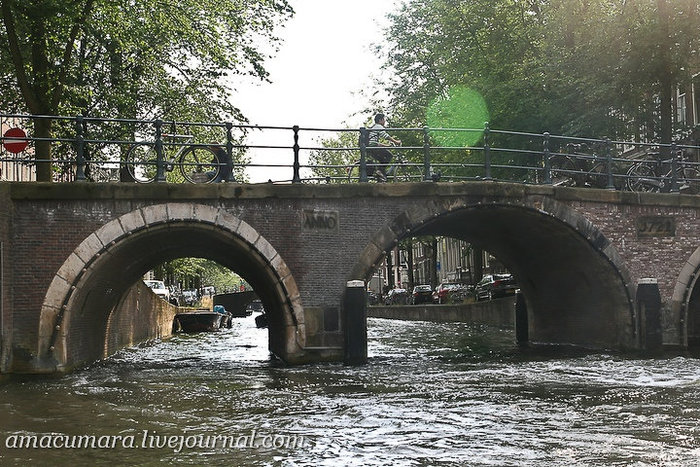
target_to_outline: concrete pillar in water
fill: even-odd
[[[367,318],[367,300],[364,281],[355,280],[347,282],[343,307],[345,316],[345,361],[349,364],[363,364],[367,362],[367,330],[366,326]]]
[[[657,280],[653,278],[644,278],[639,280],[636,293],[637,313],[639,323],[640,339],[640,345],[644,350],[655,351],[661,350],[663,346],[663,340],[661,320],[661,299]]]
[[[524,346],[528,344],[529,338],[527,306],[522,293],[518,293],[516,296],[515,311],[515,321],[516,341],[518,345]]]

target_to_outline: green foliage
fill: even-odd
[[[234,74],[247,74],[264,79],[268,76],[263,66],[265,56],[254,44],[267,40],[277,41],[272,34],[274,26],[291,15],[292,11],[285,0],[196,0],[160,0],[156,2],[141,0],[118,0],[107,2],[88,0],[69,2],[53,0],[15,1],[7,0],[3,2],[4,27],[0,32],[3,47],[0,51],[3,65],[2,87],[16,89],[15,95],[22,95],[27,110],[34,113],[95,115],[129,118],[159,118],[191,121],[242,118],[239,111],[227,101],[229,83]]]
[[[430,121],[431,103],[445,98],[454,87],[472,89],[484,97],[489,109],[491,127],[537,133],[545,131],[595,137],[669,139],[673,120],[671,92],[677,84],[687,82],[690,73],[698,70],[697,53],[700,48],[700,1],[689,0],[408,0],[391,16],[385,43],[378,47],[387,68],[395,77],[382,84],[389,101],[395,124],[416,127]],[[661,105],[655,105],[653,95],[661,97]],[[640,127],[646,129],[646,134],[639,134]]]
[[[355,130],[349,130],[338,133],[336,137],[327,138],[320,140],[320,147],[325,148],[312,151],[309,157],[309,163],[312,167],[313,176],[319,181],[326,181],[332,183],[342,183],[348,181],[348,170],[360,157],[358,146],[359,131]]]
[[[432,130],[433,137],[441,146],[456,147],[472,146],[480,140],[483,132],[484,124],[488,122],[488,110],[482,96],[474,90],[460,86],[455,86],[450,89],[446,98],[439,98],[433,101],[426,111],[426,119],[429,127],[433,129],[467,129],[479,131],[460,131]]]
[[[200,258],[192,258],[188,257],[175,259],[162,264],[154,270],[155,276],[167,281],[169,285],[180,285],[183,290],[188,289],[195,289],[205,286],[214,286],[219,294],[238,290],[240,284],[245,284],[245,282],[239,275],[211,260]]]
[[[267,57],[260,47],[273,49],[278,40],[273,33],[275,27],[294,14],[286,0],[116,0],[110,2],[94,0],[3,0],[0,34],[0,90],[4,97],[0,111],[11,113],[29,113],[43,115],[79,115],[131,119],[156,119],[186,121],[246,121],[230,100],[231,88],[237,75],[251,75],[264,81],[268,77],[263,63]],[[93,128],[92,138],[130,139],[139,129],[122,126],[118,128]],[[35,137],[51,137],[52,129],[50,123],[34,130]],[[50,159],[51,148],[47,145],[37,145],[36,151],[39,158]],[[49,173],[41,167],[40,180],[50,180]]]

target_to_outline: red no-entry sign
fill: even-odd
[[[28,141],[26,139],[26,133],[20,128],[10,128],[3,134],[4,138],[12,138],[10,139],[4,139],[3,144],[4,148],[9,152],[14,153],[18,153],[24,151],[28,145]]]

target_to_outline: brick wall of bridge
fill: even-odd
[[[13,205],[10,196],[9,186],[0,184],[0,281],[0,373],[4,371],[8,366],[9,362],[13,326],[12,299],[12,255],[10,250],[11,240],[12,209]]]
[[[573,201],[569,204],[572,208],[585,214],[587,218],[601,230],[614,246],[630,273],[630,278],[633,284],[644,278],[652,278],[657,280],[662,300],[664,341],[669,345],[681,345],[683,340],[679,310],[673,308],[672,297],[680,274],[693,254],[700,246],[700,211],[697,197],[689,197],[685,199],[685,205],[669,205],[668,195],[655,195],[659,203],[653,203],[654,194],[648,205],[632,204],[602,204],[598,202]],[[673,218],[675,225],[675,236],[640,236],[636,222],[640,217]]]
[[[429,226],[432,217],[464,206],[525,205],[532,213],[540,209],[546,216],[557,216],[570,224],[571,235],[592,236],[589,241],[596,242],[597,228],[614,249],[632,285],[641,277],[658,278],[665,309],[666,342],[672,344],[680,343],[679,317],[672,314],[670,302],[676,282],[684,263],[700,245],[700,197],[672,195],[641,196],[631,193],[477,183],[471,184],[415,184],[407,186],[282,186],[266,185],[254,186],[220,185],[216,186],[124,185],[68,185],[12,184],[4,188],[11,200],[12,209],[0,210],[0,238],[9,234],[12,253],[7,265],[13,284],[6,326],[11,323],[13,348],[17,354],[30,353],[36,349],[39,313],[50,282],[67,257],[81,242],[98,229],[119,216],[149,205],[184,202],[219,208],[252,226],[283,258],[296,281],[306,317],[308,346],[343,346],[342,329],[334,328],[333,323],[342,323],[342,300],[345,282],[365,270],[382,253],[377,245],[392,245],[392,235],[404,235],[406,226],[418,227]],[[675,237],[640,237],[635,223],[639,216],[672,216],[676,223]],[[304,212],[335,215],[338,225],[333,228],[304,228]],[[503,229],[513,229],[512,235],[521,236],[526,233],[502,220]],[[561,264],[562,270],[576,268],[577,264]],[[11,219],[8,233],[7,221],[3,227],[3,215]],[[541,254],[547,255],[545,238]]]
[[[82,200],[68,202],[64,200],[49,200],[41,202],[23,202],[15,200],[12,227],[12,263],[13,285],[13,353],[16,360],[18,354],[23,356],[29,353],[31,357],[36,358],[37,325],[42,307],[49,285],[60,267],[80,242],[101,226],[110,221],[114,212],[130,209],[133,203],[127,202],[112,203],[108,206],[98,206],[93,202]],[[94,340],[95,329],[73,329],[77,340],[80,335]]]

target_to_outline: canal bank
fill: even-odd
[[[487,325],[512,328],[515,324],[515,296],[488,301],[469,303],[436,305],[432,304],[406,305],[396,305],[386,306],[378,305],[368,307],[368,317],[400,320],[438,322],[457,322],[481,325]]]

